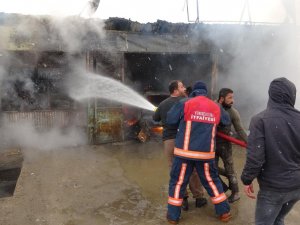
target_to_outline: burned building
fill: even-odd
[[[246,119],[253,111],[254,101],[249,101],[249,92],[243,92],[252,73],[257,73],[258,79],[263,71],[269,73],[278,72],[278,67],[274,66],[288,56],[293,55],[296,61],[297,49],[292,47],[297,41],[297,31],[290,25],[271,25],[261,24],[257,25],[239,24],[230,25],[222,24],[175,24],[162,21],[144,24],[120,18],[111,18],[105,21],[95,20],[86,20],[75,17],[58,20],[47,17],[34,17],[1,13],[0,18],[1,41],[0,45],[1,75],[2,82],[1,95],[1,107],[2,117],[7,121],[17,123],[22,120],[29,120],[33,122],[35,127],[42,130],[57,126],[63,129],[74,126],[82,130],[86,135],[89,142],[95,144],[121,141],[125,139],[126,119],[124,115],[124,104],[93,98],[83,102],[77,102],[68,95],[66,86],[78,68],[85,71],[103,75],[120,81],[132,88],[156,105],[167,95],[167,85],[170,80],[179,79],[189,86],[195,81],[201,79],[208,84],[211,97],[216,98],[218,90],[224,84],[232,84],[241,88],[236,91],[241,91],[240,99],[249,109],[245,114]],[[232,71],[233,65],[240,65],[240,70]],[[265,46],[266,52],[261,51],[257,46]],[[286,41],[292,43],[287,50],[285,45]],[[243,74],[239,74],[243,68],[247,68]],[[239,79],[244,79],[244,83],[239,83]],[[226,82],[233,78],[235,82]],[[261,81],[257,80],[258,88]],[[282,68],[279,73],[286,70]]]

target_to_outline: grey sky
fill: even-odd
[[[249,0],[249,7],[243,11],[246,0],[198,0],[199,4],[199,13],[200,21],[232,21],[249,20],[250,16],[252,21],[261,22],[271,22],[280,23],[289,19],[286,12],[293,13],[292,11],[299,8],[299,0]],[[172,22],[187,22],[186,0],[101,0],[99,8],[94,17],[105,19],[109,17],[121,17],[141,22],[153,22],[158,19],[165,20]],[[85,7],[88,0],[4,0],[0,0],[0,12],[31,14],[49,14],[58,16],[75,15],[79,15]],[[191,21],[196,19],[196,0],[188,0]]]

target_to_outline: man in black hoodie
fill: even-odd
[[[269,88],[269,101],[266,109],[252,118],[250,125],[250,134],[248,138],[247,155],[246,163],[241,178],[245,186],[244,189],[248,197],[255,198],[252,182],[257,177],[260,189],[258,193],[255,216],[255,225],[284,225],[284,219],[294,205],[300,198],[300,137],[299,133],[300,127],[300,112],[294,108],[296,97],[296,88],[294,84],[285,78],[279,78],[272,81]]]

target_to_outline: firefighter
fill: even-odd
[[[170,175],[168,205],[167,219],[170,224],[178,224],[181,212],[181,207],[186,187],[195,167],[202,184],[211,198],[212,203],[214,204],[216,213],[221,221],[227,222],[231,219],[230,207],[218,176],[218,172],[215,166],[215,138],[217,125],[221,122],[227,125],[230,123],[229,115],[217,104],[207,97],[207,89],[205,83],[199,81],[194,84],[190,98],[183,99],[171,108],[167,115],[167,125],[174,125],[179,124],[179,126],[175,142],[174,157],[173,163]]]
[[[173,150],[174,152],[175,139],[177,132],[178,125],[172,125],[170,126],[166,124],[166,119],[167,113],[173,105],[177,103],[180,100],[186,97],[186,89],[181,81],[175,80],[170,82],[169,87],[170,97],[160,103],[158,107],[153,116],[153,120],[158,122],[161,121],[163,126],[163,134],[164,152],[166,156],[168,161],[168,165],[171,171],[174,155]],[[189,187],[195,200],[196,198],[195,203],[196,207],[201,207],[208,203],[207,202],[206,198],[204,198],[203,188],[197,174],[195,170],[190,178]],[[186,211],[189,209],[188,200],[188,192],[186,191],[184,198],[183,204],[182,205],[182,209]]]
[[[219,158],[221,158],[223,162],[224,166],[224,170],[219,169],[219,173],[227,177],[229,182],[229,189],[231,189],[231,194],[228,198],[229,203],[232,203],[240,199],[239,192],[238,182],[236,173],[234,169],[234,165],[232,153],[232,146],[231,142],[229,142],[217,136],[216,141],[216,163],[218,168],[219,162]],[[233,126],[240,139],[247,143],[247,135],[245,130],[242,125],[239,113],[236,109],[232,106],[234,102],[234,94],[232,90],[228,88],[222,88],[219,92],[219,96],[218,101],[228,113],[230,117],[231,125],[220,125],[217,129],[218,131],[230,136],[232,133],[231,127]]]

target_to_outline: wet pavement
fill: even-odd
[[[13,197],[0,198],[0,225],[32,225],[36,224],[47,225],[121,225],[125,224],[136,225],[152,225],[169,224],[165,221],[168,185],[168,166],[162,150],[162,143],[155,141],[143,144],[131,142],[111,144],[99,146],[85,146],[45,151],[29,149],[22,149],[24,157],[23,167]],[[185,225],[208,224],[206,225],[222,224],[215,216],[213,206],[210,202],[204,208],[195,208],[195,201],[190,198],[190,211],[182,213],[180,224]],[[255,201],[249,199],[241,192],[241,200],[231,205],[233,218],[228,224],[233,225],[241,225],[254,224],[254,215]],[[245,150],[235,147],[234,152],[235,164],[239,177],[245,160]],[[293,225],[299,224],[300,218],[299,212],[300,204],[297,204],[286,219],[286,224]]]

